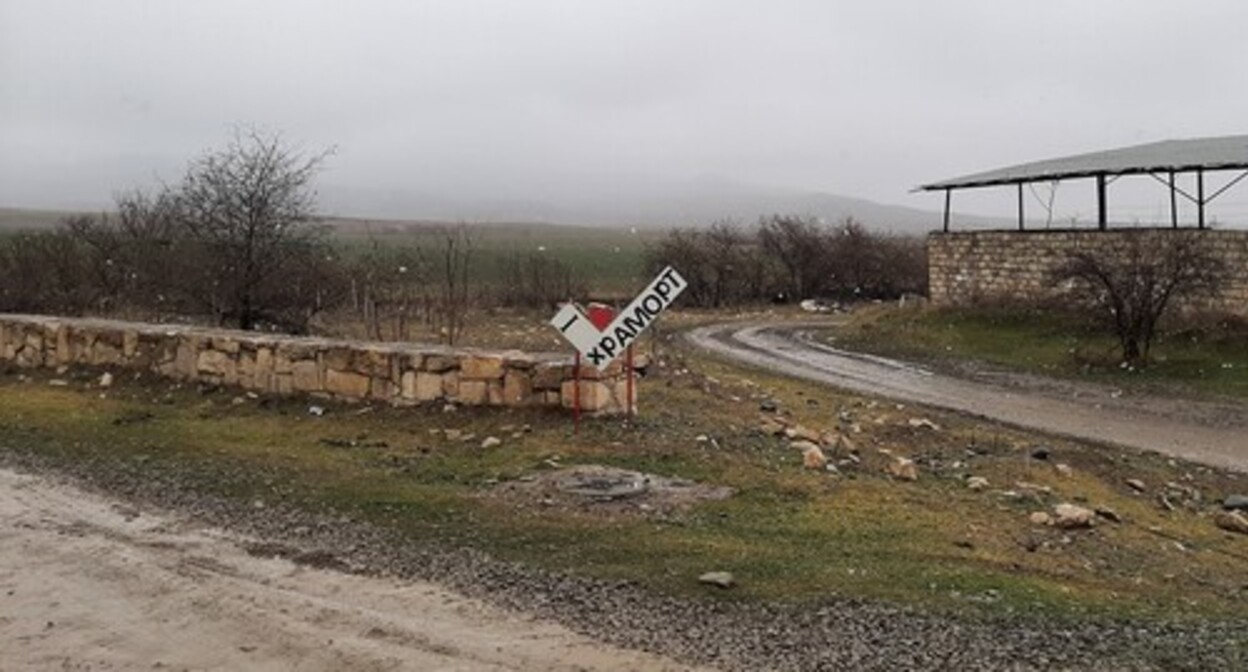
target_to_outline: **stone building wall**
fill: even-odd
[[[149,372],[168,378],[225,385],[275,395],[305,394],[348,401],[370,400],[402,405],[447,401],[476,406],[522,406],[573,407],[575,386],[573,364],[568,356],[406,344],[345,341],[182,326],[24,315],[0,314],[0,361],[27,368],[84,366]],[[602,374],[590,366],[581,366],[579,385],[582,409],[593,414],[624,413],[627,389],[623,368],[617,363]]]
[[[929,235],[927,245],[929,268],[929,296],[933,305],[956,305],[990,300],[1046,297],[1061,292],[1049,280],[1051,271],[1065,260],[1068,254],[1076,249],[1109,256],[1122,248],[1128,236],[1206,236],[1212,249],[1226,262],[1229,277],[1224,290],[1205,307],[1248,316],[1248,231],[1178,229],[1119,229],[1110,231],[1088,230],[991,231],[935,232]]]

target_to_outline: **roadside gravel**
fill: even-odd
[[[633,585],[549,573],[494,560],[475,551],[442,549],[347,517],[226,499],[197,492],[196,476],[167,467],[86,460],[66,464],[0,440],[0,464],[20,471],[67,476],[83,486],[96,489],[140,507],[153,507],[261,539],[291,559],[354,573],[434,582],[498,607],[530,613],[607,643],[731,670],[1004,670],[1071,669],[1079,670],[1244,669],[1248,663],[1248,622],[1059,622],[1026,616],[991,622],[926,614],[879,604],[840,600],[800,606],[743,604],[718,600],[685,600],[651,594]]]

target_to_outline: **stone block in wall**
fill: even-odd
[[[504,374],[504,361],[502,357],[496,356],[469,356],[461,359],[459,368],[461,379],[466,380],[500,380]]]
[[[340,396],[357,399],[366,398],[370,393],[371,379],[367,376],[349,371],[343,371],[332,369],[326,369],[323,387],[324,391]]]
[[[489,381],[483,380],[460,380],[458,387],[457,399],[461,404],[473,406],[486,405],[489,400]]]
[[[425,357],[422,368],[426,371],[436,373],[443,373],[458,368],[458,361],[455,357],[447,355],[430,355]]]
[[[376,377],[389,377],[391,373],[391,353],[376,347],[367,347],[355,352],[352,363],[352,370],[361,374]]]
[[[255,352],[248,349],[242,349],[237,356],[235,381],[239,386],[249,389],[254,389],[255,369]]]
[[[274,358],[273,369],[275,374],[290,374],[293,370],[293,361],[283,352],[279,349],[274,352]]]
[[[580,407],[584,412],[593,413],[601,412],[614,408],[613,391],[608,383],[601,380],[580,380],[579,385]],[[574,381],[563,381],[561,403],[564,408],[573,408],[577,396],[576,391],[578,384]]]
[[[412,385],[412,393],[410,397],[422,402],[436,400],[448,396],[444,382],[444,374],[434,373],[423,371],[407,372],[411,375]],[[407,373],[404,378],[407,380]]]
[[[532,382],[534,388],[540,390],[559,390],[563,381],[568,375],[569,367],[561,362],[546,362],[537,365],[534,370]]]
[[[196,372],[200,374],[207,374],[223,378],[235,375],[235,361],[225,352],[212,349],[199,352],[197,357]]]
[[[127,329],[122,333],[122,353],[124,358],[129,359],[135,357],[138,352],[140,337],[137,330]]]
[[[459,393],[459,387],[460,379],[459,372],[451,370],[441,374],[443,396],[449,399],[455,399]]]
[[[516,406],[525,405],[531,402],[534,389],[532,376],[527,370],[509,369],[504,376],[502,401],[503,405]]]
[[[503,353],[504,364],[507,369],[511,369],[530,370],[536,367],[538,362],[536,358],[530,354],[516,350],[513,350]]]
[[[399,394],[400,398],[408,400],[416,400],[417,371],[408,370],[403,373],[400,379],[399,390]]]
[[[328,369],[344,371],[352,368],[353,351],[348,347],[346,345],[329,348],[322,353],[322,362]]]
[[[270,390],[275,393],[281,395],[289,395],[295,392],[294,381],[294,376],[290,373],[281,373],[279,374],[273,374],[272,383]]]
[[[292,362],[290,375],[293,389],[300,392],[317,392],[322,391],[322,385],[320,367],[315,360],[301,360]]]
[[[385,402],[389,402],[398,397],[398,387],[388,376],[371,377],[368,398],[379,401]]]
[[[215,336],[210,339],[209,347],[214,350],[229,354],[237,354],[240,349],[240,343],[236,338],[225,336]]]
[[[91,358],[91,364],[95,366],[115,366],[121,364],[123,360],[122,349],[108,339],[101,338],[96,340],[92,349]]]
[[[67,325],[58,325],[55,336],[56,348],[56,365],[63,366],[73,363],[73,355],[71,343],[70,330]]]

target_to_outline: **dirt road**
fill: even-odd
[[[0,469],[0,670],[295,670],[680,670],[686,667],[646,654],[611,648],[555,625],[500,610],[430,584],[367,577],[300,565],[259,552],[253,539],[195,526],[169,515],[136,510],[46,479]]]
[[[944,375],[908,363],[836,349],[814,341],[810,331],[837,325],[835,321],[800,324],[717,324],[694,329],[687,337],[697,346],[759,367],[853,391],[958,411],[1049,433],[1156,452],[1248,472],[1248,407],[1241,404],[1203,402],[1124,395],[1109,387],[1049,380],[1031,376],[985,374],[974,380]]]

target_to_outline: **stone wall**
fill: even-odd
[[[522,406],[573,407],[575,385],[572,361],[568,356],[392,343],[355,342],[170,325],[160,325],[103,320],[0,314],[0,361],[28,368],[92,367],[149,372],[168,378],[233,386],[261,393],[280,395],[303,394],[349,401],[369,400],[400,405],[447,401],[472,406]],[[593,414],[613,414],[625,411],[627,385],[622,367],[617,363],[602,374],[590,366],[582,366],[579,385],[582,409]]]
[[[955,305],[988,300],[1047,297],[1061,291],[1048,280],[1052,269],[1063,262],[1071,251],[1078,250],[1109,256],[1121,249],[1128,236],[1205,236],[1211,247],[1227,264],[1229,278],[1223,292],[1205,307],[1248,316],[1248,231],[1178,229],[1122,229],[1105,231],[1075,230],[934,232],[928,236],[929,296],[933,305]]]

